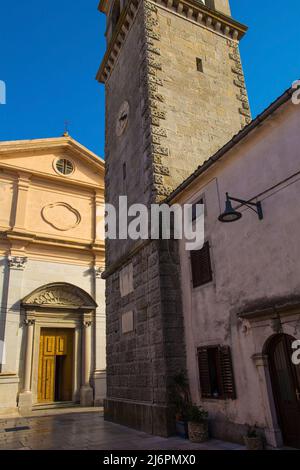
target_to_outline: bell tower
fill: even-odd
[[[107,16],[107,49],[97,76],[98,81],[105,84],[106,96],[106,202],[118,206],[119,195],[128,196],[128,204],[160,202],[192,172],[247,124],[251,119],[238,45],[248,28],[231,18],[229,0],[101,0],[99,10]],[[167,435],[171,433],[173,424],[170,408],[170,383],[173,376],[185,369],[185,353],[178,256],[175,242],[122,240],[106,241],[106,265],[107,363],[107,398],[105,406],[105,418],[156,434]]]

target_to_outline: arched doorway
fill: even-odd
[[[66,283],[53,283],[41,287],[25,297],[21,303],[23,311],[25,326],[24,330],[25,354],[22,375],[23,384],[19,398],[18,406],[21,414],[26,413],[34,406],[59,402],[79,402],[84,406],[91,406],[93,402],[93,390],[90,384],[93,352],[92,333],[94,326],[95,312],[97,305],[91,296],[79,287]]]
[[[267,346],[267,352],[269,363],[270,374],[275,403],[277,410],[279,423],[282,431],[283,439],[285,445],[300,448],[300,366],[295,366],[292,362],[292,355],[293,353],[292,344],[295,338],[285,334],[278,334],[271,338]]]

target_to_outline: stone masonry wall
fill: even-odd
[[[148,86],[147,91],[151,121],[148,136],[152,144],[149,157],[153,173],[151,178],[144,172],[145,184],[151,182],[154,186],[157,199],[161,200],[185,179],[189,174],[227,142],[249,122],[251,118],[237,41],[224,34],[206,26],[198,14],[197,19],[190,10],[183,10],[169,1],[167,10],[163,1],[158,5],[149,1],[144,2],[145,16],[147,68],[143,67],[142,72],[147,75]],[[203,72],[197,71],[196,58],[202,59]],[[147,119],[144,125],[147,129]]]
[[[150,198],[149,191],[145,186],[143,173],[144,169],[143,164],[144,135],[142,122],[142,97],[140,77],[140,72],[142,68],[141,49],[144,42],[143,11],[140,4],[137,9],[133,22],[122,43],[122,47],[110,76],[105,83],[106,89],[106,140],[105,159],[106,165],[105,188],[105,201],[118,208],[118,200],[120,195],[126,195],[128,199],[128,205],[138,202],[148,204]],[[106,262],[108,266],[129,250],[134,243],[130,240],[122,240],[122,244],[117,240],[110,240],[106,247]],[[124,101],[129,102],[129,118],[125,132],[119,137],[116,133],[116,126],[119,110]],[[126,178],[124,180],[123,169],[126,164]]]
[[[125,297],[121,298],[119,280],[119,269],[107,279],[107,351],[108,397],[154,402],[160,404],[166,403],[167,399],[166,393],[167,379],[185,368],[184,360],[185,354],[182,341],[183,323],[181,317],[181,302],[179,298],[180,281],[177,275],[178,263],[177,246],[172,242],[152,242],[132,258],[133,267],[134,291]],[[133,309],[134,315],[134,331],[122,335],[121,326],[121,314]]]
[[[117,205],[119,194],[127,194],[129,204],[161,202],[179,183],[244,125],[249,116],[236,42],[171,12],[149,0],[141,0],[128,20],[121,47],[106,80],[106,202]],[[158,434],[167,435],[172,431],[169,409],[169,386],[173,376],[186,369],[186,363],[181,298],[179,261],[176,241],[152,241],[137,249],[136,242],[129,240],[106,240],[107,265],[106,286],[107,343],[107,399],[105,409],[105,418]],[[124,99],[128,101],[130,110],[127,128],[120,138],[116,136],[115,129],[118,111]],[[127,264],[133,264],[133,291],[122,298],[120,288],[120,273]],[[126,333],[122,330],[122,316],[133,312],[133,330]],[[196,70],[196,57],[203,58],[204,74]],[[127,168],[125,180],[123,173],[124,162]]]
[[[180,279],[178,275],[178,261],[177,244],[170,242],[153,241],[131,258],[133,266],[133,292],[122,298],[120,294],[120,269],[107,278],[107,396],[110,404],[116,400],[118,405],[106,405],[106,418],[157,434],[166,435],[172,433],[172,423],[167,417],[170,398],[170,386],[173,376],[186,369],[180,286]],[[122,314],[128,311],[134,311],[134,330],[128,333],[122,333],[121,320]],[[156,408],[146,419],[145,412],[138,411],[134,403],[143,406],[147,404]],[[132,402],[127,412],[122,405],[121,412],[116,412],[116,406],[120,406],[120,401],[124,403]],[[143,419],[138,418],[141,412]]]

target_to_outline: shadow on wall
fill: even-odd
[[[0,260],[0,269],[3,273],[3,281],[2,286],[0,286],[1,299],[0,308],[0,341],[4,341],[5,335],[5,329],[7,313],[8,290],[9,282],[9,268],[7,259],[4,259]]]

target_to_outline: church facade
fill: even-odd
[[[105,350],[105,324],[104,283],[100,276],[104,266],[103,215],[104,193],[104,163],[101,159],[67,135],[60,138],[0,142],[0,295],[1,301],[0,324],[1,366],[0,371],[0,414],[16,413],[27,414],[34,409],[51,405],[80,403],[84,406],[101,405],[106,393]]]

